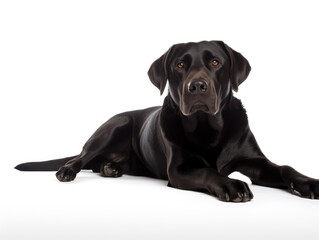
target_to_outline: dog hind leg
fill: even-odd
[[[86,143],[83,148],[81,154],[68,162],[57,171],[56,176],[60,181],[65,182],[74,180],[78,172],[82,169],[92,165],[92,169],[95,173],[99,169],[103,168],[102,176],[108,176],[112,175],[117,176],[120,172],[119,167],[115,168],[114,166],[107,163],[114,162],[120,162],[124,164],[128,161],[131,150],[132,128],[133,123],[129,116],[123,114],[121,115],[116,115],[101,126]]]

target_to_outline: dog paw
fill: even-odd
[[[228,179],[228,180],[218,184],[218,185],[214,186],[211,192],[216,196],[217,196],[219,200],[227,202],[245,202],[249,201],[253,199],[253,195],[248,186],[247,183],[243,182],[239,180],[232,179]]]
[[[289,186],[290,192],[298,196],[306,198],[315,199],[319,199],[319,180],[314,179],[305,177],[300,177],[292,180]]]
[[[101,176],[106,177],[119,177],[123,175],[121,168],[115,165],[117,164],[109,163],[105,163],[107,164],[102,164],[100,171]]]
[[[73,181],[75,178],[77,173],[72,167],[66,166],[61,167],[58,171],[57,170],[56,176],[58,180],[62,182],[66,182]]]

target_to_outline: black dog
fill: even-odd
[[[237,171],[249,177],[253,184],[286,189],[297,195],[313,199],[319,199],[319,180],[310,178],[299,173],[289,166],[278,166],[268,160],[261,151],[249,127],[246,112],[239,100],[233,96],[232,90],[237,91],[239,86],[247,77],[250,71],[250,66],[247,60],[239,53],[233,50],[221,41],[204,42],[173,45],[168,51],[151,65],[148,74],[152,83],[159,89],[162,94],[168,79],[169,83],[169,95],[165,98],[163,106],[122,113],[113,117],[101,126],[85,144],[81,153],[73,157],[37,163],[27,163],[18,165],[16,169],[27,171],[43,171],[58,170],[56,176],[61,181],[72,181],[81,169],[91,169],[95,172],[100,172],[102,176],[115,177],[125,174],[148,176],[168,180],[168,185],[176,188],[207,192],[223,201],[244,202],[252,199],[253,195],[245,182],[226,177],[231,173]]]

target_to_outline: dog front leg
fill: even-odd
[[[226,172],[231,173],[229,172],[237,171],[249,177],[253,184],[278,188],[289,189],[292,193],[302,197],[314,199],[319,199],[319,180],[308,177],[298,172],[290,166],[278,166],[267,159],[261,151],[256,140],[251,132],[248,133],[247,141],[243,143],[241,152],[231,164],[226,168],[230,168]],[[223,170],[221,170],[222,174]]]
[[[169,185],[173,187],[186,190],[203,191],[207,192],[212,195],[216,196],[219,200],[223,201],[240,202],[245,202],[251,200],[253,197],[253,195],[246,183],[239,180],[231,179],[225,176],[220,175],[215,169],[211,168],[192,168],[186,167],[183,160],[188,157],[184,150],[182,150],[177,147],[171,147],[170,152],[168,156],[168,171]]]
[[[298,172],[290,166],[279,166],[273,163],[265,158],[261,158],[257,159],[245,159],[239,160],[234,163],[232,170],[240,172],[250,178],[253,184],[265,186],[278,188],[289,189],[292,193],[302,197],[314,199],[319,199],[319,180],[308,177]]]

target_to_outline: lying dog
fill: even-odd
[[[67,158],[37,163],[28,163],[20,164],[16,168],[23,171],[48,171],[57,170],[56,177],[63,182],[74,180],[78,172],[82,169],[91,169],[95,172],[100,172],[102,176],[111,177],[118,177],[124,174],[148,176],[168,180],[168,185],[176,188],[207,192],[223,201],[244,202],[251,200],[254,196],[246,183],[238,180],[227,178],[230,173],[237,171],[249,177],[253,184],[286,189],[299,196],[314,199],[319,199],[319,180],[310,178],[299,173],[289,166],[278,166],[268,160],[260,149],[249,127],[246,112],[239,100],[233,96],[232,91],[237,91],[239,86],[248,76],[251,68],[247,60],[239,53],[235,51],[221,41],[205,41],[197,43],[176,44],[152,64],[148,73],[151,82],[163,93],[168,79],[169,85],[169,92],[162,107],[154,107],[146,109],[122,113],[113,117],[101,126],[84,145],[83,150],[79,155]]]

